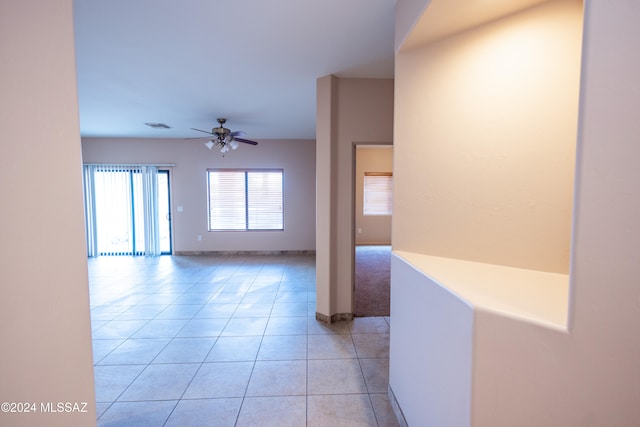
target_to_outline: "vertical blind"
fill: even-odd
[[[391,215],[393,206],[393,180],[391,172],[364,172],[364,188],[363,215]]]
[[[240,231],[253,230],[283,230],[284,226],[283,191],[283,170],[248,170],[211,169],[207,170],[208,180],[209,230],[213,231],[232,230]]]
[[[158,215],[157,167],[144,165],[84,165],[85,216],[87,235],[87,250],[89,256],[108,255],[160,255]]]

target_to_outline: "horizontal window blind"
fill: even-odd
[[[284,214],[283,203],[283,170],[246,170],[208,169],[209,230],[213,231],[234,230],[238,231],[251,230],[283,230],[283,218]]]
[[[393,206],[393,182],[392,173],[388,172],[364,172],[364,188],[363,215],[391,215]]]
[[[253,229],[274,230],[283,229],[283,191],[282,171],[266,171],[264,172],[247,172],[247,205],[249,210],[247,220],[249,229]]]
[[[246,208],[245,187],[245,172],[227,171],[209,171],[209,229],[214,230],[242,230],[246,229],[246,218],[247,212]]]

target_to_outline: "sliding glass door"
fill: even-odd
[[[158,170],[157,181],[158,179],[158,212],[159,226],[160,248],[162,254],[172,254],[171,226],[171,213],[170,208],[171,204],[170,195],[170,191],[169,170]]]
[[[136,236],[135,229],[135,198],[132,194],[140,194],[135,188],[137,183],[131,170],[104,169],[97,169],[94,173],[94,192],[98,255],[133,255],[136,247],[135,240]]]
[[[89,256],[104,255],[151,255],[168,254],[172,253],[171,232],[169,171],[150,167],[105,166],[93,165],[85,169],[85,178]]]

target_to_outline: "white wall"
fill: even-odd
[[[315,251],[315,142],[308,140],[261,140],[257,146],[241,145],[238,150],[229,152],[223,157],[219,150],[208,150],[201,140],[155,139],[82,138],[83,158],[84,163],[151,163],[176,164],[171,169],[172,191],[172,209],[174,244],[174,253],[218,251]],[[285,231],[251,232],[208,232],[207,216],[206,168],[276,168],[284,170],[284,185]],[[176,206],[183,206],[183,212],[177,212]],[[202,241],[197,240],[198,235],[202,236]]]
[[[391,259],[391,316],[393,329],[390,338],[391,357],[390,372],[390,383],[396,400],[401,403],[405,418],[410,426],[444,426],[459,427],[467,425],[471,418],[472,384],[473,308],[458,296],[449,292],[432,279],[394,253]]]
[[[96,419],[89,307],[88,278],[83,219],[81,158],[76,86],[72,12],[72,1],[25,0],[0,2],[0,124],[2,131],[0,163],[0,237],[0,345],[0,402],[35,403],[35,413],[0,413],[0,426],[92,426]],[[57,402],[86,403],[86,412],[66,413],[45,413],[40,405],[49,402]]]

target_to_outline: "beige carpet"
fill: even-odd
[[[388,316],[390,312],[390,270],[391,246],[375,246],[363,245],[356,247],[355,278],[355,316],[361,317],[376,316]]]

